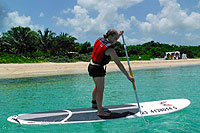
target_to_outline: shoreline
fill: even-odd
[[[9,79],[22,78],[37,77],[50,76],[63,75],[82,74],[86,74],[88,73],[87,69],[89,62],[77,62],[75,63],[37,63],[17,64],[0,64],[0,79]],[[134,70],[143,69],[162,68],[172,67],[183,66],[196,65],[200,65],[200,59],[189,59],[185,60],[181,59],[182,60],[161,60],[141,61],[130,61],[131,66],[133,71]],[[107,72],[113,72],[120,71],[119,69],[114,62],[110,62],[107,66]],[[123,64],[128,71],[128,66],[127,61],[122,61]]]

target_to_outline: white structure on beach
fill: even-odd
[[[174,51],[176,52],[166,52],[165,60],[166,59],[169,57],[171,59],[179,59],[180,57],[180,52],[178,51]]]

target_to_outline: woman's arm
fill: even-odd
[[[125,74],[127,78],[132,82],[134,81],[134,78],[128,74],[128,73],[121,62],[120,61],[117,55],[115,50],[112,48],[110,48],[106,50],[105,54],[111,56],[111,57],[117,65],[120,70],[124,73],[124,76]]]

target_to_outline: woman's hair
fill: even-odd
[[[108,38],[111,34],[111,36],[116,35],[118,35],[118,32],[114,29],[109,29],[105,35],[104,33],[104,38]]]

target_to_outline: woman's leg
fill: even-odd
[[[94,78],[95,86],[96,86],[94,90],[93,89],[94,95],[96,92],[96,98],[98,113],[96,114],[101,115],[108,116],[111,114],[107,112],[104,112],[102,107],[103,97],[104,87],[105,81],[105,77],[94,77],[93,80]]]
[[[92,93],[92,108],[97,108],[96,97],[96,91],[97,93],[96,89],[97,91],[96,87],[97,88],[96,84],[95,86]]]
[[[96,95],[97,89],[95,88],[97,88],[96,84],[95,86],[92,93],[92,101],[96,101]]]

